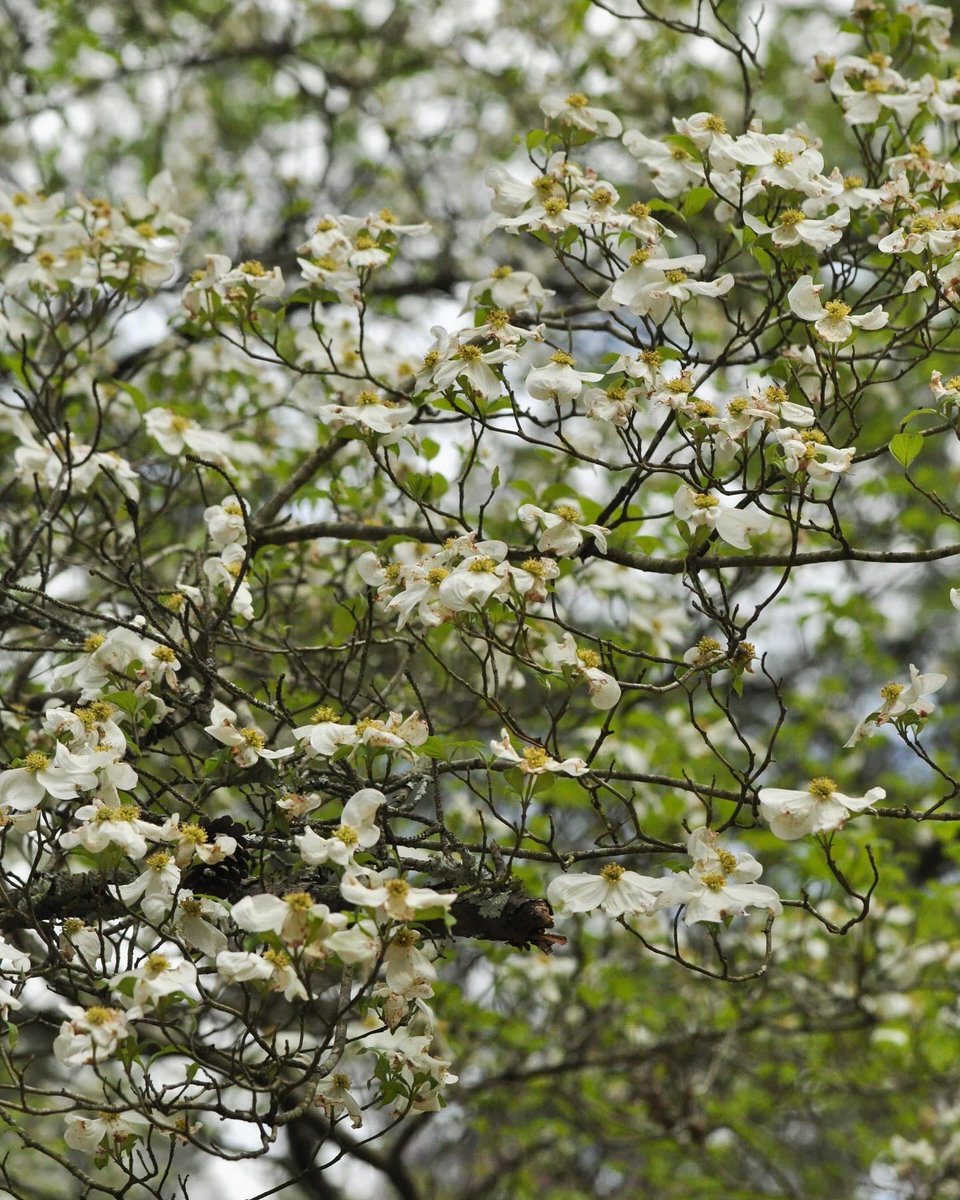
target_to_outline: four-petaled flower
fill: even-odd
[[[885,798],[885,789],[878,787],[870,789],[863,797],[849,797],[837,791],[837,785],[831,778],[819,777],[810,781],[806,790],[794,790],[774,788],[764,788],[759,791],[760,813],[775,835],[785,840],[794,840],[812,833],[829,832],[840,828],[849,817],[868,808],[876,802]]]

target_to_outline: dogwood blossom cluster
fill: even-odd
[[[402,630],[414,617],[428,628],[454,619],[458,614],[482,609],[493,599],[529,604],[545,599],[549,583],[560,575],[558,565],[553,558],[532,555],[518,563],[508,560],[508,543],[493,539],[478,540],[474,534],[448,538],[440,549],[409,563],[383,561],[371,552],[361,555],[356,564],[359,575],[367,587],[376,588],[376,600],[388,613],[397,613],[397,628]],[[550,538],[542,537],[556,553],[562,553],[562,546],[580,542],[581,534],[575,530],[597,528],[575,525],[577,513],[571,509],[574,521],[564,523],[568,533]],[[521,505],[520,514],[535,507]],[[554,524],[565,522],[561,515]]]
[[[555,877],[548,888],[548,900],[568,912],[586,912],[599,909],[610,916],[648,916],[661,910],[682,906],[684,924],[700,922],[720,922],[726,918],[741,915],[750,907],[765,908],[777,916],[783,909],[775,889],[755,882],[763,872],[760,863],[746,851],[731,851],[718,845],[717,835],[706,829],[697,829],[687,839],[687,853],[693,863],[691,869],[660,877],[642,876],[616,863],[606,864],[598,874],[572,873]]]

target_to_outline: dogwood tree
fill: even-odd
[[[2,1186],[12,1197],[197,1197],[228,1180],[252,1196],[673,1196],[960,1196],[954,868],[960,782],[949,733],[959,517],[950,484],[957,465],[960,241],[960,86],[944,7],[860,0],[845,19],[785,11],[780,29],[729,3],[658,9],[639,4],[470,14],[455,5],[94,7],[83,30],[47,6],[11,11],[6,36],[24,64],[4,85],[9,173],[0,191],[2,408],[0,643],[0,1097]],[[536,31],[549,18],[556,46],[544,51]],[[664,91],[652,61],[677,68]],[[471,98],[493,119],[474,128]]]

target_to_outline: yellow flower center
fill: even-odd
[[[700,509],[709,509],[718,506],[719,502],[718,498],[707,493],[694,494],[693,501],[694,507]]]
[[[636,202],[629,207],[627,211],[632,216],[637,219],[642,220],[649,218],[651,210],[647,204],[642,202]]]
[[[293,911],[304,913],[308,912],[312,909],[314,902],[313,898],[308,892],[290,892],[283,896],[283,900]]]
[[[587,669],[595,669],[600,667],[602,661],[600,655],[595,651],[586,648],[577,650],[577,658]]]
[[[146,961],[144,969],[146,974],[149,978],[155,978],[171,967],[170,960],[164,955],[158,952],[150,955]]]
[[[507,265],[503,265],[495,268],[490,274],[490,278],[497,280],[505,279],[513,273],[513,268]]]
[[[889,702],[895,701],[904,690],[906,686],[900,683],[891,682],[887,684],[880,689],[880,694],[884,701]]]
[[[261,277],[265,275],[266,271],[262,263],[258,260],[246,260],[240,263],[239,269],[241,273],[254,277]]]
[[[578,92],[567,95],[565,102],[570,108],[581,108],[586,107],[589,103],[588,97],[583,93]]]
[[[181,827],[180,832],[180,841],[185,845],[189,845],[196,846],[206,844],[208,840],[208,834],[198,823],[189,823]]]
[[[647,249],[637,249],[631,253],[628,260],[632,266],[639,266],[646,262],[650,256],[650,251]]]
[[[617,883],[625,873],[625,868],[618,864],[607,864],[600,870],[600,876],[609,883]]]
[[[712,872],[701,875],[701,879],[708,889],[715,892],[722,890],[726,882],[726,876],[721,872]]]
[[[264,734],[259,730],[253,727],[245,727],[239,731],[241,736],[246,744],[252,748],[258,750],[264,747],[266,739]]]
[[[106,639],[104,634],[100,633],[92,633],[84,640],[83,649],[83,653],[93,653],[103,644]]]
[[[523,570],[537,578],[543,579],[546,573],[546,569],[542,560],[531,558],[523,561],[520,565]]]
[[[923,234],[931,232],[935,230],[939,227],[939,221],[933,215],[922,215],[914,218],[911,228],[911,232],[915,234]]]
[[[436,587],[449,575],[448,569],[441,567],[434,567],[427,574],[427,580],[430,585]]]
[[[531,769],[536,770],[545,768],[549,757],[546,751],[543,747],[528,747],[523,752],[523,758],[525,762]]]
[[[146,866],[150,869],[158,873],[162,872],[166,868],[170,861],[171,856],[167,852],[158,851],[148,856],[145,861]]]
[[[556,506],[553,513],[564,521],[570,523],[578,523],[581,519],[581,515],[578,509],[571,505],[564,504]]]
[[[781,148],[776,150],[773,155],[772,160],[774,164],[779,167],[783,167],[788,165],[793,162],[795,157],[793,153]]]
[[[728,850],[720,849],[716,853],[725,874],[731,873],[736,867],[736,856]]]
[[[865,182],[862,176],[855,174],[851,174],[844,177],[843,182],[844,188],[848,190],[857,189],[863,187]]]
[[[375,392],[371,390],[362,390],[356,397],[354,403],[358,406],[371,406],[381,404],[381,397]]]
[[[277,949],[268,949],[263,952],[262,957],[273,965],[276,969],[283,969],[289,967],[291,962],[290,956],[284,951]]]
[[[804,213],[798,209],[788,209],[781,214],[779,220],[781,225],[791,226],[795,225],[804,219]]]
[[[678,268],[665,271],[664,273],[666,281],[672,284],[679,284],[685,281],[687,277],[686,271]]]
[[[550,197],[544,201],[543,207],[546,213],[551,216],[556,216],[568,208],[568,203],[565,197]]]
[[[49,758],[45,753],[38,751],[32,751],[25,756],[24,767],[28,772],[35,773],[45,769],[49,763]]]
[[[152,656],[161,662],[168,663],[175,661],[175,654],[168,646],[160,645],[155,648],[152,652]]]
[[[726,133],[726,126],[723,118],[716,114],[710,113],[704,121],[704,128],[715,133]]]
[[[498,564],[492,557],[480,557],[469,564],[468,571],[474,573],[482,573],[491,572],[495,570]]]
[[[410,886],[404,879],[395,878],[387,881],[384,886],[391,898],[400,900],[405,898],[408,894],[410,890]]]
[[[102,1026],[116,1020],[122,1014],[115,1008],[103,1006],[92,1006],[85,1011],[85,1020],[88,1025],[95,1026]]]
[[[568,353],[561,350],[556,350],[550,357],[550,361],[554,363],[573,367],[575,364],[575,359]]]
[[[336,830],[335,837],[346,846],[356,846],[359,842],[359,836],[357,832],[352,826],[342,825]]]
[[[808,786],[809,793],[817,799],[822,801],[830,799],[837,790],[837,784],[831,779],[827,777],[818,777],[811,780]]]
[[[833,319],[842,319],[847,317],[852,312],[851,307],[838,300],[830,300],[824,306],[825,310],[829,317]]]
[[[469,362],[476,362],[482,359],[483,350],[480,346],[474,343],[469,343],[459,348],[455,355],[458,359]]]

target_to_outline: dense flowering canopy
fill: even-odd
[[[870,1091],[833,1061],[913,1049],[915,1062],[943,1061],[958,1024],[950,1006],[957,951],[944,932],[960,784],[942,713],[954,716],[948,669],[960,593],[937,565],[960,557],[955,496],[960,294],[960,87],[948,49],[949,11],[858,0],[837,53],[815,58],[802,109],[761,79],[761,57],[787,53],[735,32],[714,3],[695,20],[608,21],[586,60],[526,98],[524,152],[477,142],[491,210],[447,229],[464,199],[401,156],[470,124],[454,87],[424,112],[403,83],[427,55],[421,22],[304,3],[236,7],[204,52],[183,45],[185,72],[251,56],[270,71],[272,104],[302,93],[353,130],[358,201],[331,160],[302,191],[292,164],[312,135],[308,112],[272,128],[283,167],[261,181],[227,170],[232,100],[218,83],[191,115],[226,124],[209,145],[206,183],[188,170],[181,128],[136,191],[118,167],[116,196],[60,184],[50,155],[29,166],[25,147],[46,128],[30,87],[7,96],[21,123],[22,186],[0,182],[0,538],[0,1015],[4,1020],[0,1116],[25,1149],[88,1189],[168,1197],[182,1163],[270,1155],[291,1189],[353,1154],[410,1196],[401,1127],[417,1120],[465,1156],[471,1120],[502,1150],[505,1197],[597,1188],[666,1196],[775,1195],[826,1194],[810,1163],[850,1117],[811,1092],[757,1150],[743,1114],[765,1106],[722,1066],[733,1053],[791,1079],[813,1077],[813,1035],[862,1038],[856,1055],[821,1053],[840,1095]],[[916,1179],[918,1197],[955,1178],[958,1137],[953,1066],[918,1105],[883,1108],[843,1193]],[[645,38],[676,54],[691,34],[737,61],[737,85],[713,75],[718,107],[646,108],[618,61],[647,61]],[[99,79],[121,130],[124,79],[165,73],[145,37],[118,38],[116,56],[83,43],[67,90],[48,77],[50,108],[78,113]],[[643,1151],[624,1159],[592,1097],[622,1059],[623,1113],[642,1131]],[[555,1129],[544,1146],[500,1146],[504,1099],[526,1112],[532,1129]],[[373,104],[375,63],[397,98],[376,135],[349,97]],[[99,6],[90,23],[107,41],[133,16]],[[418,1164],[433,1194],[451,1196],[440,1157]],[[226,197],[222,227],[200,199],[219,177]],[[331,39],[329,66],[294,61],[306,45]],[[0,1190],[38,1195],[3,1159]],[[231,205],[246,191],[251,213],[229,229]],[[582,1154],[572,1110],[594,1139]],[[877,686],[882,702],[850,729]],[[201,32],[184,10],[170,28]]]

